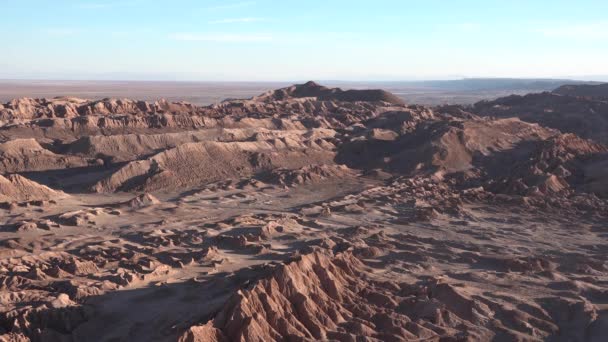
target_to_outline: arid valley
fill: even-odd
[[[563,86],[551,91],[508,96],[472,104],[427,106],[414,104],[385,90],[342,90],[309,82],[263,92],[249,99],[232,99],[207,105],[161,100],[145,102],[137,99],[19,98],[0,104],[0,341],[185,341],[607,341],[608,324],[608,89],[605,85]]]

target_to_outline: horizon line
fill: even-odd
[[[473,77],[455,77],[419,79],[363,79],[297,79],[275,80],[228,80],[206,79],[195,80],[161,79],[139,79],[135,78],[129,79],[82,78],[84,79],[72,78],[28,78],[30,77],[16,78],[12,77],[6,78],[0,77],[0,82],[13,81],[52,82],[135,82],[144,83],[148,82],[171,83],[292,83],[296,84],[311,81],[317,82],[370,83],[397,83],[402,82],[415,83],[453,81],[482,80],[510,80],[533,81],[565,81],[588,82],[598,82],[596,83],[608,82],[608,75],[586,75],[588,76],[536,77],[505,77],[501,76]],[[605,81],[592,80],[589,78],[598,79],[605,79]]]

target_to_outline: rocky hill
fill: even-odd
[[[595,85],[566,85],[559,87],[553,91],[553,93],[566,96],[580,97],[592,100],[608,101],[608,84],[599,84]]]
[[[500,118],[517,117],[525,121],[537,123],[544,126],[557,129],[565,133],[573,133],[581,137],[594,140],[604,144],[608,143],[608,102],[600,101],[588,98],[546,92],[521,96],[515,95],[491,101],[485,101],[475,104],[472,109],[475,114]]]
[[[267,93],[254,98],[254,100],[263,101],[269,101],[284,100],[296,98],[315,98],[324,101],[364,102],[384,102],[394,104],[404,104],[403,100],[391,93],[380,89],[344,90],[337,88],[328,88],[311,81],[304,84],[300,84],[289,87],[271,91]]]

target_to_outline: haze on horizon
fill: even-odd
[[[0,25],[3,48],[0,54],[0,79],[173,80],[216,81],[356,80],[385,80],[450,79],[465,77],[541,77],[591,79],[608,81],[608,53],[608,2],[599,0],[565,1],[476,1],[406,1],[388,0],[370,1],[316,0],[304,2],[259,0],[207,1],[181,0],[176,1],[110,0],[85,1],[79,0],[42,1],[38,0],[4,1],[0,4],[4,15]]]

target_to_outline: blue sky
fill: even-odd
[[[269,80],[399,80],[471,77],[584,77],[592,75],[608,75],[608,0],[565,0],[401,0],[349,1],[335,0],[281,1],[271,0],[234,1],[176,0],[171,1],[131,0],[0,0],[0,39],[0,78],[115,79],[205,80],[252,81]]]

